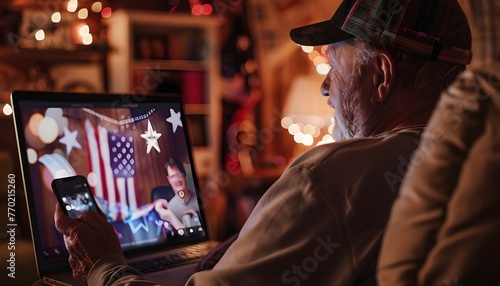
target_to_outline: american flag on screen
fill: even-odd
[[[109,216],[113,219],[123,219],[127,217],[131,211],[137,210],[138,205],[135,184],[135,179],[136,169],[134,155],[134,141],[132,133],[109,133],[106,128],[99,125],[94,125],[87,120],[85,122],[86,137],[88,144],[89,171],[93,173],[97,180],[94,189],[95,196],[101,198],[106,201],[109,211]]]

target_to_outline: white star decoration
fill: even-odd
[[[170,109],[170,117],[165,120],[169,122],[172,124],[173,131],[175,134],[177,127],[183,127],[181,119],[181,115],[180,112],[176,112],[172,109]]]
[[[151,150],[152,146],[153,147],[160,153],[161,152],[157,141],[160,136],[161,138],[161,133],[157,133],[153,128],[149,120],[148,121],[148,130],[143,134],[139,135],[146,140],[147,148],[147,153],[149,154]]]
[[[67,127],[64,127],[64,136],[58,141],[61,143],[66,145],[66,153],[68,156],[74,147],[81,149],[81,145],[79,143],[76,138],[78,134],[78,130],[75,130],[71,132]]]

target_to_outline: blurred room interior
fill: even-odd
[[[320,85],[329,68],[324,47],[299,47],[289,39],[289,31],[294,27],[329,18],[341,1],[323,0],[316,1],[296,0],[100,0],[1,0],[0,6],[0,128],[2,135],[0,142],[1,210],[6,209],[6,177],[11,173],[16,175],[17,213],[17,267],[23,271],[24,286],[37,280],[31,243],[12,114],[9,102],[10,92],[16,89],[111,93],[144,92],[162,92],[163,83],[179,82],[188,118],[197,171],[205,203],[212,239],[222,240],[238,232],[258,199],[297,155],[317,145],[331,142],[332,111],[320,93]],[[495,62],[500,30],[494,28],[493,17],[482,17],[483,11],[500,11],[499,1],[481,0],[460,0],[473,29],[473,67]],[[159,69],[169,76],[151,81],[151,69]],[[0,233],[5,233],[5,224],[0,224]]]

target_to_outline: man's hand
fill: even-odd
[[[66,247],[70,255],[68,260],[73,272],[73,277],[78,280],[84,282],[87,280],[88,273],[92,267],[98,260],[107,255],[117,253],[122,253],[119,241],[115,229],[105,218],[104,214],[90,211],[80,214],[77,219],[73,219],[64,214],[58,203],[54,214],[55,226],[64,236]]]
[[[197,216],[197,215],[196,211],[192,210],[185,210],[184,213],[187,214],[188,214],[192,217]]]
[[[170,223],[174,229],[178,229],[185,228],[185,227],[179,219],[174,215],[172,211],[168,209],[168,202],[164,199],[159,199],[155,201],[155,209],[158,213],[161,219]]]
[[[168,208],[168,204],[167,200],[163,199],[157,199],[154,203],[155,210],[158,212],[161,212],[163,210],[167,210]]]

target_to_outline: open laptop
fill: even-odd
[[[174,94],[153,95],[133,94],[88,94],[30,91],[14,91],[11,96],[34,247],[39,275],[46,283],[79,284],[73,280],[62,235],[55,229],[53,215],[57,201],[51,188],[51,180],[79,174],[85,176],[99,205],[118,232],[122,248],[130,265],[147,268],[142,270],[146,277],[164,285],[183,285],[192,272],[199,259],[217,244],[208,239],[207,225],[195,169],[181,97]],[[171,200],[176,194],[169,184],[165,163],[170,160],[181,163],[185,171],[185,183],[195,204],[190,204],[197,216],[193,219],[179,218],[184,227],[175,229],[167,222],[162,220],[152,203],[159,199]],[[167,269],[157,271],[156,266]],[[160,259],[151,262],[152,257]]]

